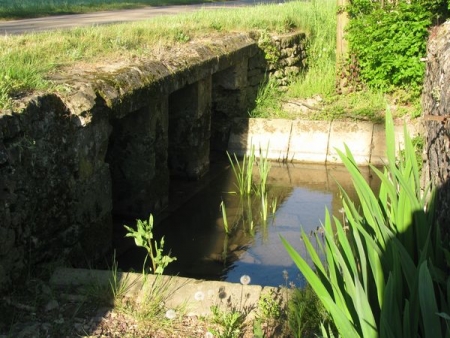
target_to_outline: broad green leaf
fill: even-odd
[[[326,309],[331,315],[336,326],[342,337],[348,337],[348,338],[360,336],[350,321],[340,308],[336,305],[332,296],[329,292],[327,288],[323,283],[325,282],[320,279],[308,264],[296,251],[283,237],[280,237],[285,248],[297,266],[313,289]]]
[[[434,288],[430,273],[427,266],[427,262],[423,262],[420,266],[419,271],[419,297],[422,316],[425,337],[434,338],[438,338],[443,337],[440,328],[441,326],[439,318],[437,314],[438,310]]]
[[[380,337],[385,338],[395,338],[402,337],[402,327],[400,317],[400,312],[396,301],[397,297],[396,292],[395,278],[398,278],[398,276],[394,276],[394,273],[390,273],[388,279],[386,286],[383,302],[383,306],[381,310],[380,323]]]
[[[378,338],[378,331],[377,324],[375,320],[372,308],[369,302],[369,297],[363,288],[359,280],[355,277],[355,285],[356,293],[354,298],[356,310],[358,314],[361,327],[362,331],[362,336],[365,338]]]

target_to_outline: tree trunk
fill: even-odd
[[[427,63],[422,100],[424,124],[426,137],[426,153],[428,161],[425,174],[438,190],[437,195],[437,207],[436,211],[437,221],[446,233],[450,233],[450,167],[449,146],[450,124],[449,118],[450,96],[450,25],[446,24],[434,28],[430,35],[427,50]]]

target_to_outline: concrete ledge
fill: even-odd
[[[265,149],[269,143],[269,159],[280,161],[314,163],[341,163],[337,150],[344,151],[344,145],[348,146],[358,164],[365,165],[371,164],[380,165],[387,162],[386,153],[385,128],[384,124],[375,124],[368,122],[329,121],[318,121],[250,118],[252,119],[237,119],[230,135],[228,146],[228,152],[241,156],[250,153],[252,146],[258,149]],[[399,121],[395,126],[396,149],[403,149],[404,138],[403,134],[404,128],[403,122]],[[419,120],[407,123],[407,129],[412,137],[416,136],[421,133],[421,124]]]
[[[216,281],[207,281],[175,276],[155,275],[150,274],[145,276],[138,273],[117,272],[117,280],[125,286],[126,293],[123,297],[129,297],[139,302],[145,301],[151,295],[156,293],[164,299],[164,305],[166,309],[182,310],[185,315],[206,316],[211,315],[211,306],[216,305],[223,309],[231,307],[245,310],[248,319],[252,318],[256,313],[260,297],[266,293],[275,291],[280,300],[283,296],[280,288],[264,287],[257,285],[243,285],[235,283]],[[50,285],[61,287],[75,287],[92,286],[109,288],[113,272],[104,270],[57,268],[50,279]]]

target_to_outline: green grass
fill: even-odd
[[[323,28],[320,24],[320,17],[313,21],[310,16],[321,8],[335,7],[333,0],[323,0],[320,8],[315,2],[296,1],[277,5],[261,5],[243,8],[203,10],[181,15],[160,17],[147,21],[96,27],[85,27],[68,30],[55,31],[14,36],[1,36],[0,44],[0,107],[6,107],[16,95],[37,90],[56,90],[55,86],[48,79],[49,74],[58,72],[77,63],[92,64],[99,62],[134,59],[154,55],[156,47],[161,49],[212,34],[225,34],[237,31],[266,31],[280,33],[286,32],[294,28],[305,32],[313,37],[319,37]]]
[[[0,19],[16,19],[68,14],[79,14],[100,11],[126,9],[138,8],[148,6],[179,5],[183,5],[197,3],[213,2],[216,0],[127,0],[123,1],[111,0],[0,0]]]

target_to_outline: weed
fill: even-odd
[[[279,319],[282,315],[282,307],[280,303],[280,300],[274,289],[270,289],[269,292],[263,293],[259,300],[258,305],[258,313],[261,318],[267,320],[274,320]]]
[[[278,86],[275,79],[270,78],[262,81],[258,89],[257,95],[255,101],[255,108],[249,112],[249,116],[253,118],[283,117],[281,112],[280,93]]]
[[[319,334],[322,323],[328,324],[330,319],[316,294],[308,284],[304,289],[297,289],[293,290],[291,297],[288,303],[288,323],[291,331],[295,338],[306,337],[315,337]]]
[[[110,290],[111,288],[111,294],[113,298],[114,302],[123,298],[132,286],[134,285],[135,281],[131,281],[128,274],[124,274],[120,275],[118,268],[118,263],[116,259],[115,252],[114,252],[112,268],[111,269],[111,276],[109,280]]]
[[[238,338],[240,335],[240,329],[242,325],[245,318],[242,313],[233,309],[229,311],[220,309],[221,308],[216,305],[211,307],[212,317],[213,322],[220,325],[222,329],[210,329],[211,333],[213,333],[214,337],[223,338]]]
[[[124,226],[128,232],[125,237],[133,237],[137,246],[144,247],[147,251],[147,255],[143,264],[143,271],[145,274],[145,266],[147,258],[150,258],[152,266],[151,271],[156,274],[162,274],[167,265],[176,260],[176,257],[170,257],[170,255],[163,255],[164,243],[164,235],[161,239],[158,247],[158,242],[153,239],[153,216],[151,213],[148,221],[137,220],[137,229],[135,230],[129,226],[125,225]]]

